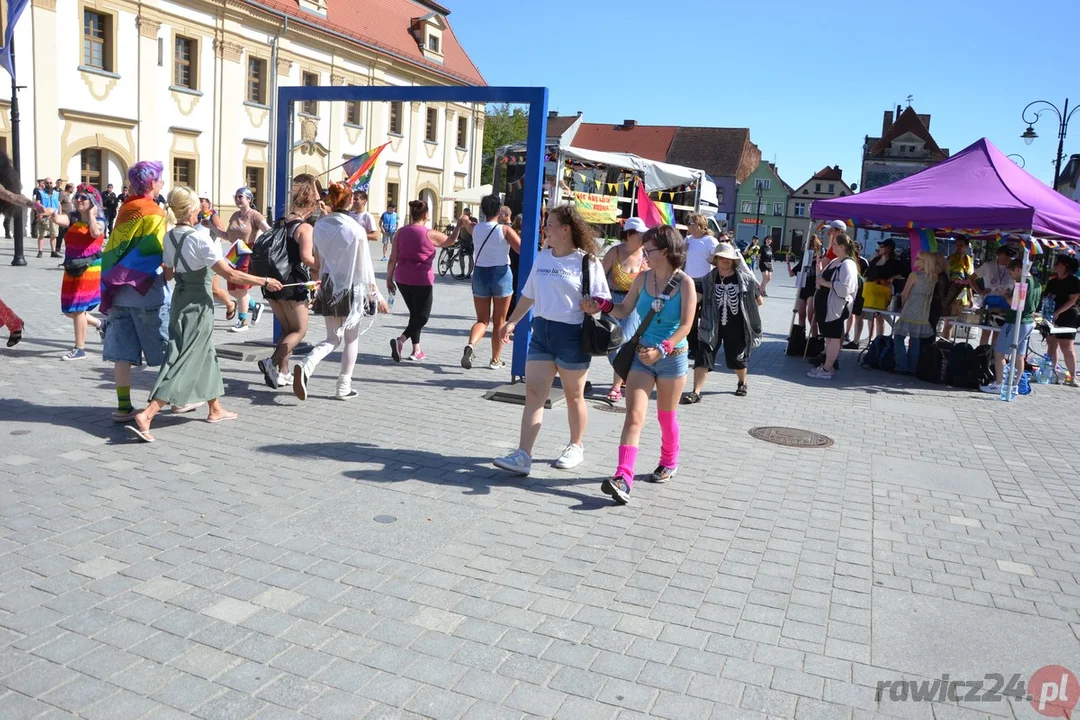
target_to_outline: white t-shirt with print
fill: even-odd
[[[349,213],[360,225],[366,232],[369,238],[376,233],[376,222],[374,216],[369,212],[366,211],[358,213]]]
[[[546,320],[580,326],[584,320],[584,314],[579,307],[582,296],[582,265],[583,251],[578,250],[566,256],[556,258],[551,248],[546,248],[538,254],[522,294],[534,301],[533,310],[534,314]],[[611,295],[601,263],[594,258],[591,262],[589,296],[610,299]]]
[[[163,262],[166,266],[171,267],[177,272],[195,271],[212,266],[224,258],[220,241],[212,237],[208,228],[200,225],[195,227],[187,226],[177,226],[168,232],[164,240]],[[187,266],[177,262],[174,243],[181,244],[181,255]]]
[[[504,227],[495,222],[480,222],[471,231],[474,250],[474,263],[476,267],[502,267],[510,264],[510,246],[504,235]]]
[[[710,259],[719,244],[718,240],[709,234],[698,239],[688,235],[686,239],[687,243],[687,250],[685,271],[691,278],[698,279],[708,274],[713,269]]]

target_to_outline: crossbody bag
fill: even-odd
[[[612,364],[614,371],[619,377],[626,379],[629,373],[641,339],[658,312],[662,310],[667,301],[681,282],[682,271],[675,271],[666,286],[661,296],[653,304],[633,336],[618,351]]]

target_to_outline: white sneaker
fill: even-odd
[[[999,395],[1001,391],[1001,383],[992,383],[980,387],[980,390],[985,393]]]
[[[235,325],[229,328],[230,332],[238,333],[245,332],[249,330],[249,326],[246,320],[242,320],[238,319],[235,324]]]
[[[501,369],[506,367],[506,363],[500,359],[492,359],[489,364],[489,368],[494,370]]]
[[[556,461],[555,467],[559,469],[571,469],[576,467],[582,463],[584,459],[584,451],[581,445],[571,443],[567,445],[563,453]]]
[[[520,475],[526,476],[531,473],[531,456],[523,450],[519,449],[504,457],[497,458],[492,462],[497,468]]]
[[[823,367],[819,366],[814,368],[807,373],[807,377],[814,379],[829,380],[833,379],[834,372],[826,371]]]
[[[292,373],[283,373],[278,371],[276,375],[276,380],[278,388],[288,386],[292,386],[294,382],[294,377]]]

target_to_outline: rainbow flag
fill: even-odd
[[[113,294],[121,287],[130,286],[144,296],[152,286],[161,270],[163,259],[163,242],[166,231],[166,212],[151,199],[143,197],[129,198],[120,208],[113,231],[103,250],[101,266],[101,312],[107,313],[111,305]]]
[[[228,262],[235,268],[236,268],[242,256],[251,254],[252,250],[246,245],[243,240],[237,240],[231,246],[225,256]]]
[[[672,203],[652,201],[660,215],[662,219],[662,224],[674,225],[674,209]]]
[[[388,142],[348,161],[344,165],[345,172],[348,176],[347,183],[356,190],[363,190],[369,185],[377,158],[390,143]]]
[[[938,245],[935,234],[933,230],[929,230],[909,229],[909,235],[911,254],[911,269],[915,270],[915,262],[918,255],[924,249],[934,253],[938,252]]]
[[[649,198],[642,181],[638,181],[636,192],[636,210],[637,216],[641,218],[647,227],[652,228],[664,224],[666,222],[657,204]]]

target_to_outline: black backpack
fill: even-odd
[[[786,354],[790,356],[802,356],[806,350],[807,343],[806,332],[804,327],[797,325],[792,325],[789,336],[787,340]]]
[[[936,384],[943,384],[946,379],[949,356],[953,348],[953,343],[946,340],[939,340],[933,343],[926,339],[921,343],[915,374],[920,380]]]
[[[946,375],[946,383],[952,386],[973,390],[993,381],[992,361],[993,349],[991,345],[986,345],[974,348],[966,343],[958,342],[950,350],[947,362]]]
[[[860,355],[858,361],[864,369],[878,369],[892,372],[895,368],[894,340],[891,336],[878,335]]]
[[[290,283],[292,267],[288,251],[288,239],[293,227],[304,221],[296,220],[289,222],[283,218],[275,221],[273,227],[258,237],[252,248],[252,256],[250,266],[250,274],[258,276],[273,278],[283,283]]]

